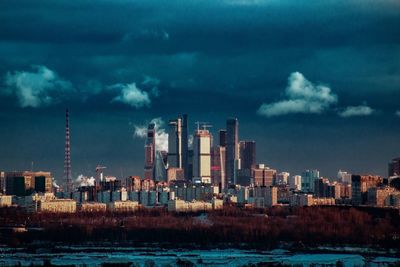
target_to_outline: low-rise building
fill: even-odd
[[[12,206],[12,198],[14,198],[10,195],[0,195],[0,207],[7,207]]]
[[[83,212],[105,212],[107,207],[108,206],[104,203],[94,202],[88,202],[86,203],[82,203],[80,206],[80,211]]]
[[[139,203],[136,201],[113,201],[115,202],[111,202],[108,204],[108,208],[110,211],[119,212],[136,211],[139,207]]]
[[[218,199],[214,197],[212,200],[212,209],[216,210],[223,209],[223,201],[222,199]]]
[[[168,211],[175,212],[187,212],[189,208],[188,207],[189,203],[183,200],[179,199],[176,199],[168,201],[168,206],[167,204]]]
[[[312,199],[313,203],[312,205],[316,206],[320,206],[335,205],[335,199],[333,198],[314,198]]]
[[[59,213],[72,213],[76,212],[77,205],[76,201],[71,199],[54,199],[52,200],[42,200],[38,202],[38,209],[40,212]]]
[[[289,206],[311,206],[314,204],[313,200],[313,196],[310,194],[294,194],[290,196]]]
[[[221,202],[217,200],[213,203],[201,201],[196,201],[188,202],[183,200],[177,199],[173,200],[168,201],[168,211],[173,212],[195,212],[212,210],[214,206],[219,209],[221,208]]]

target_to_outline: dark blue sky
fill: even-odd
[[[387,162],[400,153],[400,3],[396,1],[307,1],[219,0],[123,1],[28,1],[2,0],[0,7],[0,170],[27,170],[34,160],[36,169],[49,170],[61,181],[63,167],[64,127],[65,106],[71,109],[72,164],[74,176],[80,174],[93,175],[96,164],[107,165],[109,175],[142,175],[144,140],[134,135],[136,127],[160,117],[165,121],[185,112],[189,114],[192,131],[196,120],[209,121],[214,125],[213,131],[223,128],[227,117],[239,117],[241,139],[251,139],[257,142],[258,161],[278,170],[298,174],[304,169],[319,168],[323,176],[334,177],[338,169],[359,173],[387,174]]]

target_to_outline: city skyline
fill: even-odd
[[[0,0],[0,236],[0,266],[337,266],[400,266],[400,0],[394,0],[120,0]]]
[[[208,121],[215,126],[211,131],[215,139],[219,128],[224,128],[226,117],[237,117],[240,122],[240,140],[256,140],[258,162],[292,174],[299,174],[305,169],[319,169],[322,176],[332,177],[341,169],[354,173],[370,173],[386,176],[388,162],[399,155],[400,109],[399,56],[400,30],[397,26],[400,16],[398,1],[332,1],[324,3],[314,3],[303,1],[209,1],[195,2],[169,1],[168,5],[159,1],[121,1],[80,2],[60,1],[56,4],[47,0],[40,5],[25,1],[7,1],[0,2],[0,102],[0,145],[2,149],[0,168],[7,170],[30,169],[33,161],[34,169],[51,170],[59,181],[62,177],[64,156],[64,111],[67,106],[71,111],[71,159],[74,178],[81,174],[93,174],[97,164],[108,166],[107,172],[118,176],[143,173],[143,140],[135,136],[135,126],[144,126],[153,119],[162,117],[167,132],[167,122],[182,113],[190,114],[190,135],[193,131],[195,121]]]
[[[188,114],[178,115],[178,119],[171,119],[164,121],[160,117],[147,121],[142,125],[134,125],[133,138],[136,142],[143,143],[142,151],[137,151],[142,157],[141,161],[134,165],[142,165],[132,173],[126,173],[126,170],[120,167],[112,166],[105,167],[105,172],[109,175],[123,178],[132,175],[140,176],[144,179],[148,178],[157,180],[154,167],[156,163],[156,152],[163,152],[168,153],[169,149],[168,144],[169,136],[168,131],[168,127],[176,127],[177,121],[182,128],[183,120],[187,126],[192,124],[193,127],[187,127],[189,143],[188,149],[193,150],[192,144],[197,131],[202,127],[202,123],[210,130],[212,145],[211,149],[216,146],[220,146],[221,131],[224,131],[225,145],[227,147],[226,138],[226,129],[230,122],[236,121],[237,125],[237,133],[239,130],[239,123],[238,119],[231,116],[227,118],[225,127],[216,127],[208,122],[191,122],[188,118]],[[63,176],[56,173],[62,173],[54,169],[35,169],[35,161],[31,160],[29,167],[22,170],[47,171],[51,171],[54,175],[56,181],[59,186],[65,184],[65,169]],[[101,161],[96,163],[92,163],[96,168],[92,170],[88,169],[86,172],[78,169],[77,171],[72,168],[74,174],[72,178],[74,182],[78,181],[82,175],[88,177],[97,175],[97,167],[105,164]],[[309,168],[305,167],[296,172],[291,171],[290,167],[281,169],[269,164],[262,160],[257,160],[255,164],[264,164],[269,167],[276,169],[280,172],[289,171],[291,176],[300,175],[307,170],[322,170],[317,166]],[[346,171],[353,173],[367,174],[368,172],[362,170],[358,172],[352,172],[351,169],[337,168],[333,173],[329,175],[321,173],[321,177],[325,177],[333,180],[337,180],[337,171]],[[237,143],[238,155],[242,153],[240,147],[246,143],[253,143],[254,151],[257,141],[251,138],[244,138],[237,136]],[[154,159],[150,165],[148,165],[148,142],[154,143],[156,149],[150,151]],[[146,175],[146,171],[152,163],[153,165],[151,173],[154,172],[153,176]],[[382,174],[376,173],[370,173],[384,177],[388,177],[387,172]],[[70,132],[69,127],[69,109],[67,109],[68,133]],[[171,161],[171,157],[168,158],[169,166],[174,168],[174,164]],[[391,159],[387,159],[386,172]],[[151,138],[149,139],[149,132],[152,132]],[[182,158],[181,160],[180,167],[183,167]],[[181,149],[181,155],[186,150]],[[16,171],[10,169],[9,171]]]

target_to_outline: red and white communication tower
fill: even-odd
[[[70,138],[69,119],[69,112],[67,108],[66,111],[66,127],[65,131],[66,136],[65,137],[65,152],[64,171],[64,179],[66,183],[66,185],[65,189],[67,194],[68,194],[69,196],[72,191],[72,180],[71,167],[70,148]]]

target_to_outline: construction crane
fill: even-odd
[[[202,128],[202,130],[207,130],[207,128],[209,128],[214,127],[210,124],[208,123],[210,122],[204,122],[196,121],[197,126],[197,130],[201,130],[199,129]]]
[[[103,175],[101,174],[103,174],[102,170],[108,168],[104,166],[97,165],[96,170],[96,174],[97,180],[98,180],[102,181],[103,179]]]

